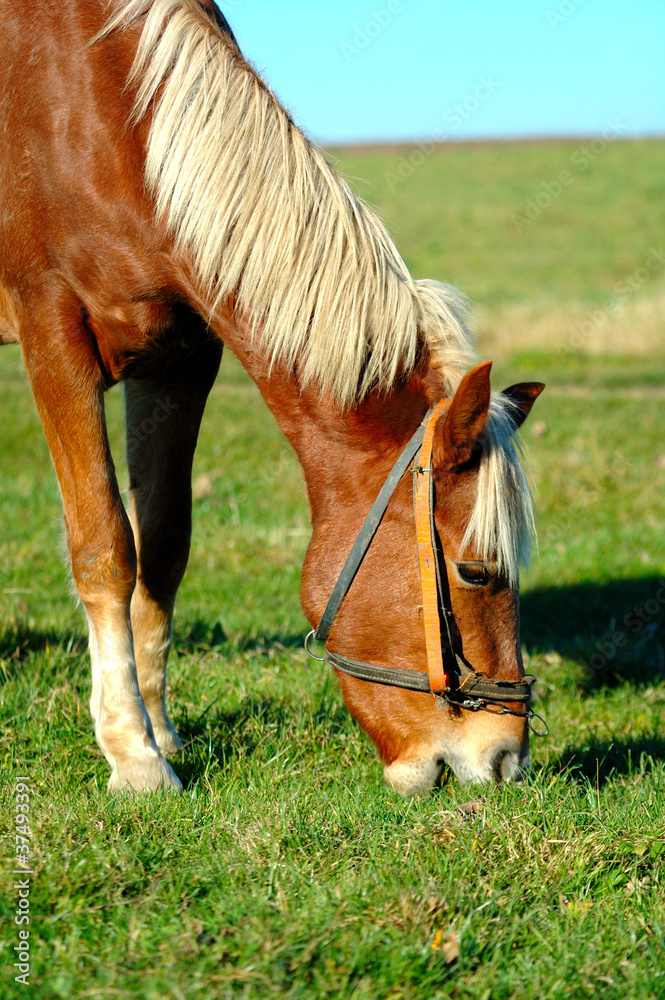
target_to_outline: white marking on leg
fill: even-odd
[[[147,615],[140,616],[141,626],[135,633],[135,645],[137,668],[141,693],[152,724],[156,744],[164,754],[173,754],[178,752],[183,745],[169,717],[166,705],[166,666],[171,644],[171,631],[170,616],[148,627],[146,621]],[[136,602],[141,599],[135,591]]]
[[[116,790],[129,787],[137,790],[167,788],[179,791],[182,787],[180,781],[162,756],[155,742],[152,725],[139,691],[129,626],[122,628],[96,625],[90,621],[90,647],[92,674],[91,712],[93,717],[97,741],[112,769],[108,790]]]

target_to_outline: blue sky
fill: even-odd
[[[598,135],[613,122],[623,135],[665,134],[665,2],[659,0],[367,0],[219,0],[246,56],[255,64],[308,133],[321,142],[345,142],[537,136]]]

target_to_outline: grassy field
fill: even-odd
[[[16,349],[0,351],[0,640],[2,807],[4,878],[0,998],[335,998],[408,1000],[591,997],[657,1000],[665,995],[665,545],[665,357],[657,321],[665,296],[665,269],[653,268],[615,310],[616,285],[641,269],[663,234],[665,143],[613,143],[520,233],[511,218],[569,163],[577,145],[463,147],[430,154],[404,180],[391,180],[410,150],[342,152],[343,166],[392,227],[415,274],[456,282],[472,296],[497,388],[525,377],[549,382],[524,433],[538,494],[540,555],[524,578],[522,604],[525,660],[538,679],[538,708],[550,725],[550,737],[534,741],[532,773],[522,787],[461,788],[453,779],[429,800],[401,801],[383,786],[374,750],[344,710],[334,679],[304,657],[298,584],[309,524],[298,465],[252,386],[232,358],[226,357],[207,412],[195,469],[198,484],[192,557],[179,600],[170,681],[174,720],[188,744],[176,767],[186,788],[182,798],[107,799],[107,767],[94,743],[88,708],[90,680],[82,616],[72,599],[63,559],[58,491]],[[16,896],[12,872],[15,779],[29,776],[34,876],[30,898],[32,965],[29,990],[13,982]],[[107,401],[111,436],[123,483],[121,392],[113,389]],[[570,343],[571,327],[599,308],[606,315],[580,347]],[[643,316],[627,341],[620,332]]]
[[[381,151],[335,151],[338,162],[358,193],[377,208],[391,229],[413,273],[446,280],[463,290],[475,304],[475,327],[492,354],[533,347],[535,341],[559,353],[563,347],[603,354],[608,349],[653,356],[658,349],[661,359],[665,316],[665,145],[662,141],[608,142],[603,148],[578,140],[537,145],[513,144],[470,145],[430,152],[411,148]]]

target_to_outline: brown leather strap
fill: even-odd
[[[433,534],[431,528],[432,504],[432,452],[434,435],[437,423],[449,406],[449,401],[444,399],[439,402],[428,419],[415,473],[414,494],[414,504],[418,553],[422,591],[423,613],[428,669],[431,691],[441,696],[451,685],[444,668],[439,607],[439,595],[437,583],[437,565]]]

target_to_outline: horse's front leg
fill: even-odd
[[[167,660],[170,647],[175,598],[188,560],[191,532],[191,469],[200,424],[208,394],[218,370],[222,349],[220,341],[208,341],[176,364],[177,371],[165,372],[154,378],[132,379],[125,382],[127,447],[131,494],[130,514],[138,556],[138,578],[132,601],[131,612],[138,679],[142,696],[152,722],[156,742],[164,754],[175,753],[182,745],[169,718],[165,701]]]
[[[105,427],[102,381],[94,342],[82,322],[80,305],[62,292],[47,303],[41,302],[30,312],[30,325],[21,334],[26,365],[60,485],[74,582],[89,619],[92,672],[91,708],[97,740],[112,769],[108,789],[181,789],[181,783],[158,749],[137,682],[130,619],[130,604],[136,576],[136,556],[131,528],[119,494]]]

